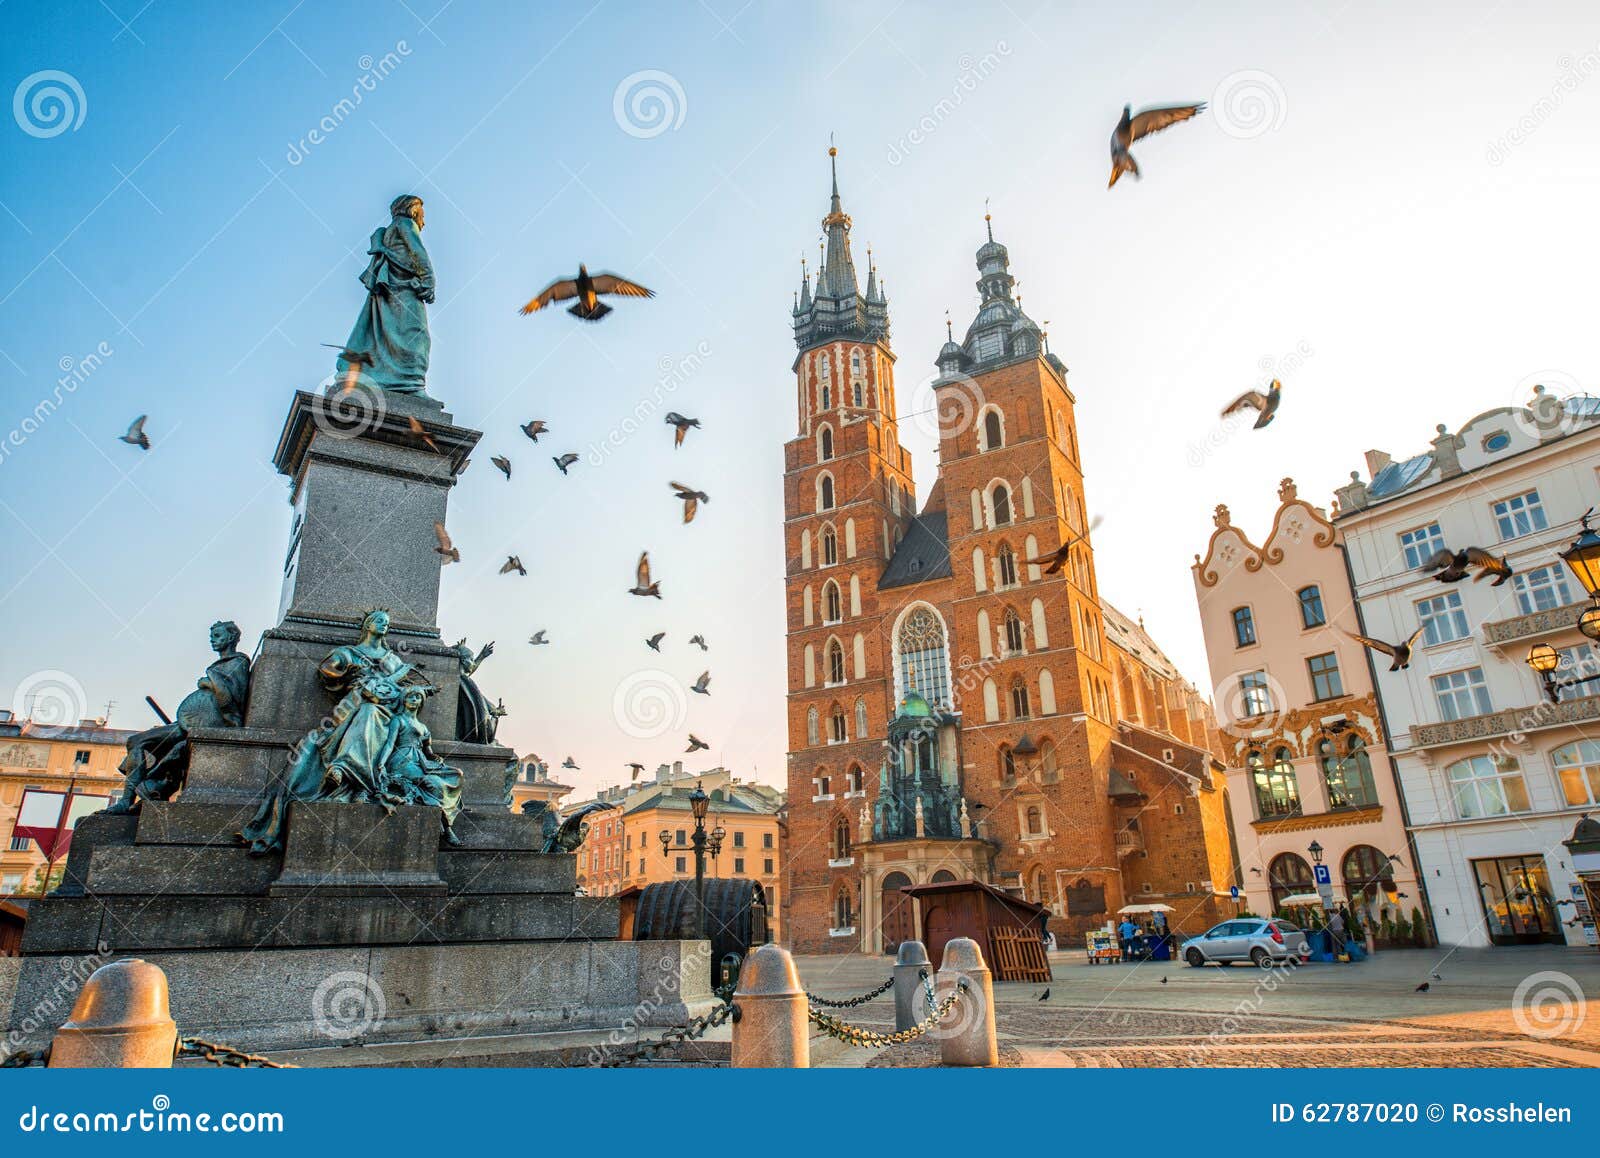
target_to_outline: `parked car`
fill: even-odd
[[[1304,932],[1290,922],[1275,918],[1241,918],[1222,922],[1203,934],[1188,939],[1181,945],[1180,954],[1192,968],[1214,963],[1226,965],[1236,961],[1249,962],[1263,969],[1277,962],[1301,963],[1309,958],[1311,950]]]

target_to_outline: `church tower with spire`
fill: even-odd
[[[826,246],[814,280],[805,267],[792,318],[797,353],[794,363],[797,432],[785,447],[785,520],[788,656],[789,800],[824,802],[846,812],[864,803],[866,785],[878,775],[888,714],[888,662],[881,634],[872,628],[878,616],[878,579],[916,511],[910,454],[899,443],[888,303],[876,269],[869,262],[864,293],[851,247],[851,218],[843,209],[838,181],[836,149],[830,147],[831,197],[822,225]],[[834,919],[828,901],[829,873],[820,858],[791,874],[792,902],[814,928]],[[791,810],[788,842],[820,848],[838,842],[830,829],[834,808]],[[819,748],[828,750],[826,771],[814,758]]]
[[[1073,392],[1043,328],[1024,312],[1006,250],[986,216],[986,241],[976,250],[978,310],[959,341],[949,323],[932,387],[939,431],[937,476],[918,510],[910,456],[899,440],[887,295],[869,256],[862,290],[831,148],[832,185],[821,262],[806,266],[792,308],[797,433],[785,445],[788,785],[781,923],[795,952],[890,952],[906,938],[924,939],[935,959],[951,927],[938,898],[973,881],[1049,911],[1051,927],[1063,940],[1104,924],[1132,897],[1169,904],[1177,930],[1198,932],[1217,922],[1233,872],[1221,767],[1213,758],[1214,722],[1205,703],[1143,630],[1100,597],[1088,521]]]

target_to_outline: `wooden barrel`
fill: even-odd
[[[705,925],[711,948],[711,973],[713,986],[723,983],[721,962],[731,953],[743,961],[752,949],[768,941],[765,895],[760,882],[742,878],[709,878],[704,881]],[[694,880],[676,880],[647,885],[639,893],[634,913],[633,934],[634,940],[673,940],[698,939]]]

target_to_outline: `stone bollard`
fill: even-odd
[[[139,959],[115,960],[97,969],[83,985],[67,1022],[55,1033],[48,1064],[52,1068],[171,1068],[177,1049],[177,1029],[169,1010],[168,980],[161,968]]]
[[[900,1031],[909,1029],[921,1022],[928,1014],[922,975],[925,971],[931,975],[932,968],[923,942],[908,939],[900,944],[893,972],[893,989],[895,1004],[895,1030]]]
[[[810,1068],[808,1003],[790,952],[770,942],[753,950],[743,964],[733,1001],[737,1007],[732,1032],[732,1066],[736,1068]]]
[[[944,1066],[997,1066],[999,1062],[993,1004],[992,973],[985,964],[978,944],[970,938],[954,938],[944,946],[942,965],[936,978],[936,997],[941,1004],[964,977],[968,985],[953,1009],[948,1013],[935,1032],[940,1041],[941,1061]]]

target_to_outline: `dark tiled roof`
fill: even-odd
[[[11,726],[4,729],[1,734],[42,741],[75,742],[121,746],[135,734],[134,730],[114,728],[92,722],[69,725],[56,725],[42,724],[31,720],[11,721]]]
[[[1113,767],[1110,772],[1107,795],[1111,797],[1128,796],[1138,796],[1143,794],[1127,778],[1125,774]]]
[[[878,587],[884,589],[951,577],[952,571],[947,539],[947,517],[945,511],[925,512],[911,521],[901,542],[879,580]]]

